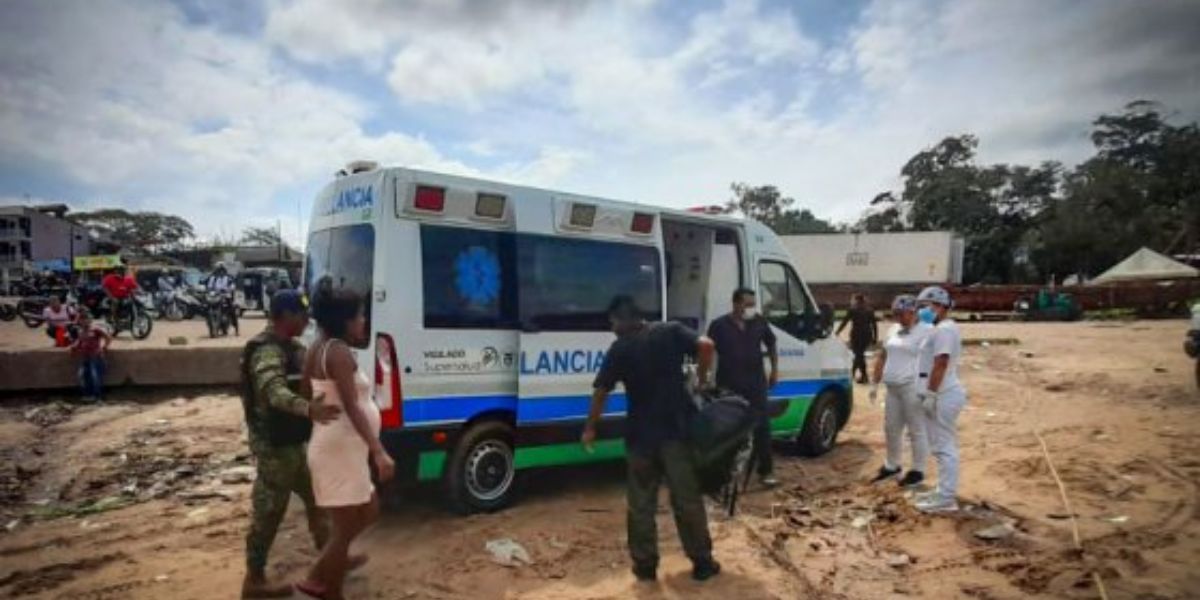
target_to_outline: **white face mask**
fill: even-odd
[[[756,307],[749,307],[742,309],[742,316],[743,320],[751,320],[758,316],[758,312]]]

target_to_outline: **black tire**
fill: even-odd
[[[515,477],[513,437],[513,428],[506,423],[498,421],[485,421],[473,425],[463,433],[451,454],[444,477],[446,493],[454,511],[464,515],[480,512],[492,512],[506,507],[512,500]]]
[[[798,449],[802,455],[813,457],[822,455],[832,450],[836,443],[841,421],[838,409],[838,398],[834,391],[825,391],[815,398],[809,410],[803,427],[797,439]]]
[[[206,322],[210,337],[215,338],[219,337],[218,332],[216,321],[217,317],[210,311],[208,315],[206,315]]]
[[[10,322],[16,319],[17,315],[16,309],[8,305],[0,305],[0,321]]]
[[[26,314],[22,314],[22,319],[24,323],[28,328],[33,329],[40,327],[44,323],[41,319]]]
[[[130,330],[131,336],[138,340],[144,340],[151,334],[153,327],[153,319],[147,311],[140,309],[134,309],[130,317]]]

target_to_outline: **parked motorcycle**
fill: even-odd
[[[231,327],[237,332],[235,321],[236,317],[235,313],[236,309],[232,296],[228,293],[213,291],[206,293],[206,321],[211,338],[227,336]]]
[[[192,289],[178,288],[175,292],[174,302],[180,307],[184,319],[190,319],[207,314],[205,303],[200,299],[204,297],[202,290]]]
[[[155,311],[159,317],[173,322],[182,320],[185,316],[185,308],[178,299],[178,292],[175,290],[161,290],[156,292],[152,295]]]

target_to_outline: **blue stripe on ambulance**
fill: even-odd
[[[515,395],[487,395],[483,396],[412,398],[404,400],[404,412],[405,424],[414,426],[464,422],[478,415],[489,412],[510,412],[516,414],[518,424],[525,424],[564,420],[580,420],[586,417],[590,403],[590,395],[553,396],[526,398],[520,401]],[[780,400],[812,396],[831,386],[848,387],[848,381],[837,379],[780,381],[771,391],[769,399]],[[627,399],[623,393],[610,395],[604,416],[623,416],[627,409]]]

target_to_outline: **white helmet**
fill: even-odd
[[[953,304],[950,295],[944,288],[936,286],[931,286],[923,289],[918,295],[917,300],[920,303],[928,302],[950,308]]]

